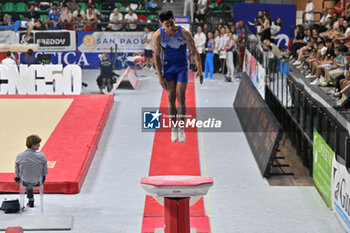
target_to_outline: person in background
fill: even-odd
[[[84,31],[84,22],[83,18],[81,14],[78,14],[75,20],[74,29],[76,31]]]
[[[204,74],[205,79],[212,79],[213,74],[214,70],[213,57],[214,56],[213,53],[215,46],[215,42],[213,38],[213,33],[209,31],[208,34],[208,39],[206,51],[205,68],[205,76]],[[210,76],[208,78],[208,71],[210,72]]]
[[[306,6],[304,13],[305,13],[305,23],[311,25],[312,25],[314,20],[314,16],[313,12],[315,9],[315,7],[312,1],[313,0],[308,0]]]
[[[59,13],[58,12],[57,8],[53,8],[52,11],[53,12],[49,14],[47,20],[45,21],[49,24],[46,24],[47,29],[49,29],[47,25],[49,25],[51,31],[52,30],[57,30],[61,28],[60,25],[61,21],[61,17]]]
[[[184,11],[183,15],[186,16],[188,16],[188,9],[190,12],[190,19],[192,23],[194,19],[194,0],[185,0],[184,3]]]
[[[35,10],[35,6],[36,5],[32,4],[31,3],[29,11],[26,13],[25,18],[27,21],[34,20],[32,21],[37,21],[40,17],[39,13],[36,11]]]
[[[150,32],[150,30],[148,26],[146,26],[144,30],[145,30],[145,34],[143,40],[143,41],[145,44],[145,57],[146,63],[144,67],[144,69],[148,69],[153,70],[153,49],[152,42],[153,32]]]
[[[64,7],[61,14],[61,22],[64,23],[64,28],[68,30],[73,30],[73,23],[72,25],[73,19],[74,21],[73,15],[70,11],[68,7],[69,6],[64,6]]]
[[[77,5],[76,9],[73,13],[73,16],[76,21],[78,14],[80,14],[83,19],[85,15],[85,12],[82,10],[80,5]]]
[[[208,3],[207,0],[198,0],[197,4],[197,8],[200,10],[200,14],[204,16],[205,14],[205,12],[207,8]]]
[[[137,28],[137,24],[135,24],[138,20],[138,18],[136,14],[134,13],[132,8],[129,8],[128,12],[129,13],[124,16],[124,22],[127,23],[127,29],[130,31],[135,31]]]
[[[200,24],[198,23],[203,23],[204,15],[201,14],[199,9],[197,8],[194,14],[194,22]]]
[[[226,59],[227,73],[225,76],[225,81],[227,82],[231,82],[234,78],[234,68],[233,53],[235,46],[235,42],[233,38],[233,34],[232,32],[228,32],[228,39],[226,43],[225,49],[226,53]]]
[[[27,54],[27,56],[23,59],[22,64],[27,64],[29,66],[33,64],[40,64],[37,58],[33,55],[34,51],[32,49],[28,49]]]
[[[97,16],[94,12],[92,6],[89,6],[87,11],[84,17],[84,21],[86,25],[85,27],[85,31],[93,31],[95,28],[95,23],[97,23],[98,19],[97,20]]]
[[[274,23],[273,21],[272,23],[270,31],[271,29],[271,40],[274,44],[276,36],[280,31],[282,27],[282,23],[281,18],[277,18]]]
[[[26,143],[27,149],[23,152],[17,155],[15,163],[15,175],[16,173],[15,181],[18,183],[22,182],[27,189],[28,207],[33,208],[34,206],[34,198],[33,187],[38,186],[44,183],[48,172],[47,160],[45,156],[42,152],[36,152],[39,150],[41,141],[42,141],[40,137],[36,135],[31,135],[26,138]]]
[[[123,19],[123,15],[120,13],[118,8],[114,8],[113,13],[110,14],[109,20],[110,24],[106,27],[114,31],[121,31],[123,28],[123,23],[122,25]]]
[[[12,54],[10,51],[7,51],[6,54],[6,58],[3,59],[1,63],[1,64],[6,65],[16,65],[16,64],[15,60],[11,58]]]
[[[220,35],[219,30],[215,30],[214,34],[214,38],[215,46],[213,51],[214,55],[214,59],[213,57],[214,63],[214,71],[215,73],[219,72],[220,65],[219,54],[220,39]]]
[[[197,27],[197,32],[194,36],[194,38],[195,44],[200,55],[202,63],[202,67],[204,67],[205,57],[205,49],[206,37],[204,33],[202,31],[202,27],[200,26]]]

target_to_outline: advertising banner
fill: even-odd
[[[39,44],[40,46],[39,51],[75,51],[76,49],[76,32],[74,31],[62,30],[52,30],[48,31],[32,31],[31,36],[33,37],[27,42],[30,43]],[[24,44],[24,40],[26,36],[26,33],[27,32],[23,31],[19,33],[19,42]]]
[[[78,52],[90,53],[94,53],[107,52],[117,44],[118,48],[118,52],[125,53],[139,53],[144,51],[144,44],[142,40],[145,32],[126,32],[128,33],[122,32],[78,32]]]
[[[257,76],[258,84],[257,88],[260,94],[263,98],[264,100],[265,98],[265,75],[266,73],[264,67],[258,63],[257,68],[258,66],[258,74]]]
[[[63,66],[70,65],[78,65],[82,68],[90,69],[94,69],[98,68],[100,60],[98,56],[102,53],[81,53],[73,51],[69,52],[59,52],[49,51],[47,52],[39,52],[35,53],[35,57],[39,54],[51,54],[52,64],[62,64]],[[136,62],[137,67],[141,67],[145,62],[143,53],[118,53],[117,61],[115,67],[115,68],[126,69],[129,65],[134,66],[133,62],[128,61],[127,57],[140,56],[143,58]],[[19,53],[21,62],[24,58],[26,53]]]
[[[286,48],[288,45],[291,25],[292,26],[296,24],[296,6],[294,5],[282,4],[284,5],[276,4],[262,4],[240,3],[234,3],[233,12],[234,18],[234,22],[242,20],[244,21],[245,25],[250,25],[249,30],[256,34],[255,20],[254,22],[254,18],[258,16],[258,11],[263,11],[267,9],[270,11],[271,20],[274,21],[278,18],[281,18],[282,23],[282,27],[279,33],[277,34],[275,44],[281,48]]]
[[[18,43],[18,34],[17,34],[13,31],[1,31],[0,36],[0,44],[11,44]]]
[[[350,233],[350,218],[349,220],[350,212],[350,184],[346,183],[350,181],[350,176],[348,172],[346,167],[338,162],[334,156],[333,161],[332,193],[333,211],[339,220],[346,231],[346,232]]]
[[[330,209],[332,209],[331,194],[332,169],[332,160],[334,156],[334,153],[324,140],[320,134],[314,128],[313,139],[313,179],[315,184],[317,188],[328,205]]]

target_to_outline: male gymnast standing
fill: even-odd
[[[175,19],[172,11],[163,11],[159,13],[159,19],[162,26],[153,34],[153,44],[155,59],[155,63],[160,85],[167,91],[170,119],[172,123],[171,134],[171,139],[174,143],[177,139],[181,142],[185,142],[186,139],[183,126],[178,128],[177,129],[176,118],[178,114],[179,122],[184,122],[186,113],[186,107],[185,98],[188,79],[188,60],[186,52],[187,46],[192,51],[197,69],[196,77],[200,77],[200,83],[203,84],[203,78],[200,54],[197,50],[194,40],[190,31],[183,27],[175,25]],[[163,60],[161,63],[161,49],[163,54]],[[176,98],[178,102],[178,110],[176,107]]]

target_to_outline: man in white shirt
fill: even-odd
[[[127,26],[129,31],[135,31],[137,28],[137,24],[134,24],[137,22],[138,18],[136,14],[135,14],[131,8],[129,8],[128,12],[129,13],[124,16],[124,22],[128,24]]]
[[[144,55],[145,55],[146,64],[144,65],[144,69],[148,69],[153,70],[153,47],[152,42],[153,32],[150,32],[150,30],[148,26],[146,26],[145,29],[145,34],[142,40],[144,42],[145,46],[145,51]]]
[[[313,12],[315,8],[313,3],[312,0],[308,0],[305,11],[305,23],[308,24],[313,24],[314,19],[314,15]]]
[[[197,4],[197,8],[199,9],[201,14],[204,15],[205,13],[206,8],[207,10],[207,0],[199,0]]]
[[[73,13],[73,16],[76,21],[78,14],[80,14],[82,18],[84,18],[85,12],[82,10],[80,5],[78,5],[77,4],[76,9]]]
[[[113,12],[113,13],[110,14],[109,21],[113,24],[108,24],[107,28],[108,28],[114,31],[118,31],[122,30],[123,26],[122,21],[123,23],[123,15],[120,13],[118,8],[115,8]]]
[[[202,31],[202,27],[200,26],[197,27],[197,32],[194,37],[195,44],[199,53],[200,54],[202,63],[202,67],[204,67],[205,57],[205,49],[206,37],[204,33]]]
[[[10,51],[7,51],[6,54],[6,58],[3,59],[1,64],[9,66],[7,65],[16,65],[16,62],[11,58],[11,54],[12,55]]]

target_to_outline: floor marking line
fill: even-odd
[[[203,139],[203,135],[201,129],[199,129],[200,141],[202,153],[201,152],[199,156],[203,157],[204,175],[205,176],[207,176],[207,169],[205,152],[204,147]],[[212,210],[210,194],[210,192],[209,190],[207,195],[208,199],[209,215],[210,221],[210,225],[211,233],[213,233],[213,225]],[[198,88],[196,84],[195,86],[195,90],[196,102],[197,107],[198,105],[197,112],[197,118],[200,119],[200,100],[198,94]],[[200,155],[202,154],[202,156]]]

